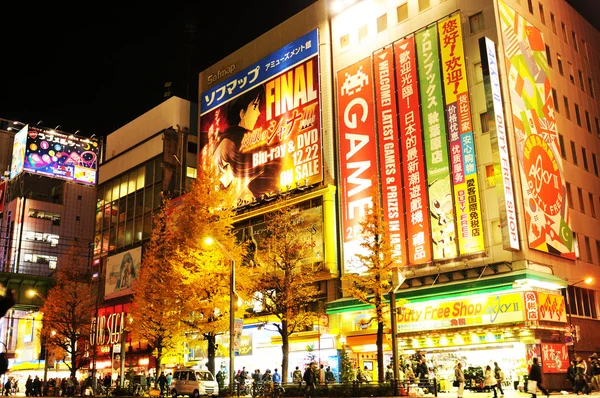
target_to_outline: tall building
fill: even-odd
[[[197,154],[197,106],[189,101],[173,96],[107,136],[104,162],[100,165],[96,201],[93,255],[93,269],[100,283],[96,335],[89,341],[97,350],[95,365],[99,375],[117,377],[125,364],[131,365],[138,375],[156,366],[147,345],[131,340],[123,330],[132,296],[132,283],[138,274],[144,248],[148,242],[152,231],[153,213],[159,207],[164,196],[178,196],[189,188],[192,180],[196,178]],[[126,265],[130,271],[129,278],[125,278],[122,271]],[[124,352],[120,351],[121,346],[126,347]]]
[[[596,211],[600,194],[597,156],[600,152],[600,109],[597,98],[600,34],[564,0],[361,0],[344,9],[333,9],[340,2],[320,0],[200,73],[199,134],[202,146],[200,160],[221,166],[225,182],[239,191],[238,218],[240,235],[256,240],[260,251],[259,227],[272,207],[271,198],[285,194],[302,204],[312,225],[319,285],[327,308],[315,329],[292,338],[290,369],[304,364],[314,347],[319,347],[319,361],[338,370],[338,349],[348,348],[356,365],[377,371],[373,309],[343,293],[343,275],[366,271],[356,259],[362,238],[359,223],[378,192],[385,211],[388,233],[401,283],[396,295],[399,356],[405,359],[418,352],[437,366],[440,378],[451,381],[456,360],[474,368],[498,360],[511,382],[526,373],[531,357],[540,357],[547,387],[564,390],[569,357],[586,357],[598,349],[593,333],[598,327],[598,266],[600,262],[600,224]],[[251,348],[236,360],[236,367],[269,368],[277,365],[281,342],[248,318],[242,334]],[[392,333],[385,337],[385,363],[391,362]]]
[[[0,155],[0,164],[9,165],[2,172],[4,179],[0,184],[2,192],[0,203],[0,281],[6,289],[15,291],[17,295],[16,305],[0,321],[0,343],[3,352],[7,352],[10,359],[10,368],[14,375],[36,374],[43,379],[46,355],[39,338],[42,316],[37,310],[42,304],[47,291],[53,284],[53,278],[64,257],[73,244],[86,248],[80,254],[91,267],[93,237],[95,188],[100,145],[98,141],[72,135],[59,130],[27,125],[17,122],[9,122],[0,137],[3,143]]]

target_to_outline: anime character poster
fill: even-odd
[[[200,117],[201,141],[206,143],[202,148],[199,160],[201,165],[213,164],[219,171],[221,186],[235,192],[238,206],[252,202],[255,198],[262,199],[276,193],[314,184],[322,181],[322,142],[320,120],[318,45],[318,30],[314,30],[201,94]]]
[[[563,166],[560,154],[558,134],[544,39],[541,31],[528,22],[503,1],[498,1],[505,60],[510,97],[509,103],[512,111],[515,138],[521,180],[527,235],[529,248],[575,260],[575,255]]]
[[[22,172],[24,168],[24,164],[25,150],[29,126],[25,125],[21,130],[15,134],[13,144],[12,159],[11,164],[10,175],[10,179],[12,179]]]
[[[105,299],[108,299],[125,295],[132,293],[132,285],[134,280],[138,278],[141,265],[141,260],[142,248],[140,247],[112,256],[108,257],[106,267]]]

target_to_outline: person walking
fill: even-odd
[[[157,382],[159,386],[161,395],[165,395],[165,393],[167,389],[167,379],[164,373],[165,372],[161,372],[159,378],[158,376]]]
[[[456,367],[455,370],[455,379],[458,383],[457,398],[463,398],[464,389],[465,383],[465,378],[464,373],[462,369],[462,364],[463,363],[459,362]]]
[[[306,384],[305,396],[306,398],[313,397],[315,392],[316,380],[315,369],[316,371],[316,363],[312,362],[314,363],[309,364],[305,370],[303,377],[303,379]]]
[[[587,372],[586,374],[587,367],[585,362],[582,358],[578,356],[576,360],[576,369],[574,389],[573,392],[579,395],[583,393],[589,393],[588,389],[587,380]]]
[[[292,374],[292,379],[293,383],[298,384],[300,387],[302,384],[302,372],[297,365],[296,367]]]
[[[532,398],[537,398],[537,390],[541,391],[547,398],[549,396],[549,392],[542,384],[542,373],[541,368],[538,362],[538,358],[534,357],[529,373],[528,377],[528,381],[535,381],[537,385],[536,386],[536,391],[527,391],[532,394]]]
[[[500,367],[499,366],[497,362],[494,362],[494,377],[496,378],[497,382],[497,387],[501,397],[503,398],[504,396],[504,392],[502,387],[502,383],[504,380],[504,373]]]
[[[600,391],[600,361],[597,354],[595,352],[590,358],[590,364],[591,382],[592,386],[595,390]]]
[[[497,392],[496,388],[497,384],[497,381],[490,365],[487,365],[484,375],[484,389],[491,389],[493,392],[493,398],[497,398]]]

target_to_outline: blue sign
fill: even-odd
[[[246,91],[315,55],[318,53],[318,28],[310,32],[231,77],[201,94],[200,114],[202,115],[218,107]]]

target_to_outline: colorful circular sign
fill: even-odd
[[[537,207],[547,214],[551,215],[555,215],[559,213],[564,206],[563,184],[558,163],[549,145],[545,142],[541,136],[532,133],[527,139],[524,146],[524,165],[528,187]]]

